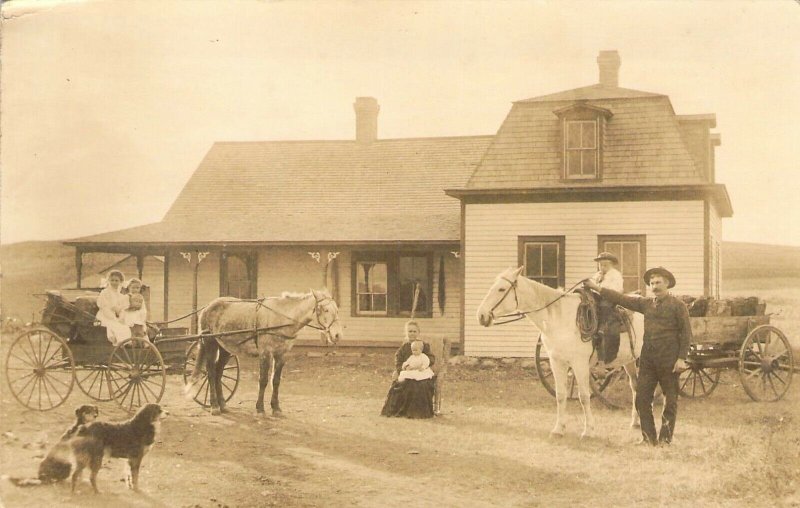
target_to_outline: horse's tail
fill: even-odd
[[[206,348],[204,339],[200,338],[197,342],[197,352],[194,365],[190,376],[183,388],[183,393],[186,398],[191,399],[194,387],[200,379],[203,367],[206,362]],[[212,307],[213,303],[200,311],[198,318],[199,326],[201,335],[208,334],[211,332],[210,327],[206,321],[207,315],[207,311]]]

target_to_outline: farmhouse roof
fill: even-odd
[[[601,108],[610,112],[611,116],[605,125],[602,143],[602,178],[584,183],[594,187],[614,187],[619,186],[708,184],[708,179],[696,165],[688,149],[670,101],[666,96],[611,87],[596,85],[522,101],[515,102],[480,164],[465,186],[469,189],[536,188],[565,188],[575,185],[575,181],[566,181],[563,176],[563,140],[561,122],[558,113],[571,103],[579,101],[591,108]]]
[[[218,142],[214,144],[161,222],[67,241],[70,245],[129,243],[151,244],[263,242],[267,243],[330,242],[457,242],[460,237],[460,203],[444,195],[443,188],[464,186],[493,136],[454,137],[376,140],[371,142],[341,141]]]

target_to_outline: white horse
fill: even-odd
[[[503,323],[498,318],[527,316],[542,333],[542,341],[548,352],[555,385],[557,408],[556,423],[550,435],[557,438],[565,434],[565,413],[568,394],[568,370],[572,368],[579,390],[579,399],[584,413],[584,427],[581,438],[594,436],[595,425],[590,403],[591,389],[590,385],[592,341],[583,342],[575,319],[581,299],[578,294],[562,292],[519,275],[524,267],[507,269],[499,275],[479,306],[477,316],[479,323],[485,327]],[[629,378],[632,395],[631,427],[638,426],[638,415],[634,406],[636,382],[635,362],[631,351],[631,362],[624,367]],[[635,335],[641,337],[644,321],[640,318],[634,321]]]

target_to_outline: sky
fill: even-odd
[[[677,114],[715,113],[722,144],[716,151],[717,181],[727,185],[735,215],[723,223],[724,240],[800,246],[799,153],[800,117],[800,2],[789,0],[736,1],[412,2],[366,2],[166,1],[43,1],[13,0],[2,5],[2,46],[0,50],[0,242],[66,239],[160,221],[214,141],[317,139],[353,139],[354,131],[353,100],[358,96],[375,96],[380,103],[379,138],[495,134],[514,101],[597,83],[597,51],[616,49],[621,54],[620,86],[669,95]]]

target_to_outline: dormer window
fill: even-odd
[[[599,180],[602,175],[602,144],[604,130],[608,120],[613,114],[608,110],[581,102],[553,111],[561,119],[563,150],[563,180]]]
[[[598,160],[597,120],[576,120],[565,122],[565,167],[567,179],[578,178],[597,178]]]

